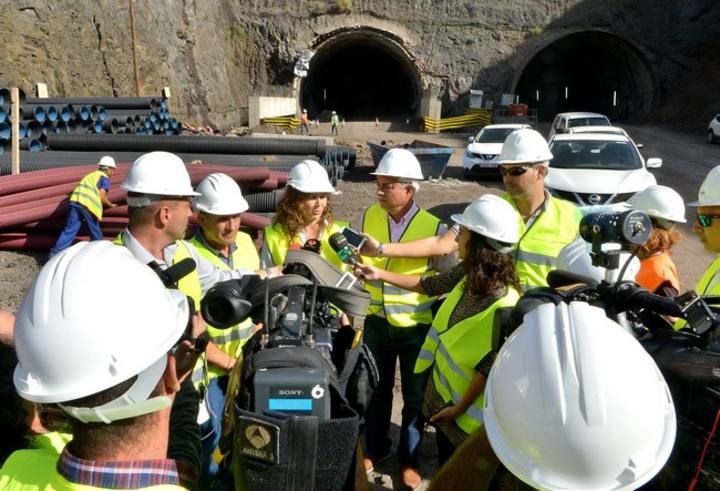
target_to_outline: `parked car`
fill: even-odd
[[[568,133],[578,134],[579,133],[593,133],[616,134],[620,134],[630,138],[630,137],[626,130],[620,127],[616,126],[579,126],[570,128],[569,129]],[[638,149],[643,148],[643,144],[635,143]]]
[[[570,128],[581,126],[611,126],[610,119],[606,116],[598,113],[584,112],[569,112],[567,113],[561,113],[557,114],[552,124],[550,131],[548,135],[548,139],[552,138],[555,134],[559,133],[563,134],[569,132]]]
[[[621,134],[580,133],[572,134],[556,135],[551,139],[550,148],[553,155],[545,182],[545,186],[553,195],[573,202],[581,206],[607,205],[623,202],[639,191],[657,183],[655,176],[646,169],[660,168],[663,159],[650,158],[645,161],[634,142],[626,136]]]
[[[707,142],[712,143],[716,141],[720,141],[720,114],[717,114],[710,122],[708,126],[707,135]]]
[[[498,159],[501,149],[506,137],[512,132],[519,129],[528,128],[532,127],[527,124],[494,124],[483,127],[474,137],[469,137],[469,143],[464,154],[463,159],[464,174],[466,178],[481,174],[497,173],[498,163]]]

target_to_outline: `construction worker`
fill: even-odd
[[[427,373],[414,374],[414,366],[432,320],[431,305],[436,298],[374,280],[365,282],[365,287],[371,294],[372,300],[364,328],[364,338],[378,365],[380,380],[366,415],[365,441],[366,445],[365,467],[368,472],[389,456],[391,444],[389,433],[396,362],[400,362],[403,405],[398,457],[402,466],[402,483],[414,490],[422,481],[418,466],[419,450],[423,432],[421,408]],[[383,243],[405,242],[441,234],[444,230],[439,219],[418,206],[413,198],[423,177],[418,160],[410,151],[402,149],[391,149],[385,154],[374,173],[377,181],[377,203],[366,209],[361,216],[361,232],[380,238]],[[367,260],[369,264],[392,273],[415,275],[428,275],[434,272],[434,265],[428,258],[414,259],[391,259],[380,257]]]
[[[168,290],[151,270],[137,261],[128,250],[103,240],[76,245],[57,255],[46,264],[24,298],[17,316],[15,342],[19,362],[15,370],[14,385],[19,395],[28,401],[57,405],[68,415],[74,438],[59,455],[55,449],[20,450],[13,453],[0,470],[0,490],[189,489],[194,487],[195,471],[187,463],[167,458],[170,429],[170,408],[184,378],[188,377],[197,358],[193,343],[182,339],[191,317],[186,296],[176,290]],[[121,306],[110,315],[97,316],[105,311],[108,297]],[[99,289],[95,280],[98,270],[113,278]],[[193,316],[190,337],[195,338],[202,329],[197,316]]]
[[[451,219],[461,227],[458,238],[461,263],[451,270],[434,276],[404,275],[381,269],[371,265],[360,264],[357,268],[367,280],[379,280],[407,290],[434,296],[449,294],[438,310],[415,365],[415,372],[423,372],[433,367],[423,405],[425,416],[437,427],[438,463],[441,467],[458,446],[477,430],[485,431],[482,426],[483,392],[488,373],[494,359],[492,341],[496,310],[501,307],[511,307],[518,301],[520,288],[511,252],[519,237],[516,225],[517,213],[508,202],[499,197],[487,194],[469,205],[461,215],[453,215]],[[486,478],[488,483],[498,462],[491,452],[485,456],[488,471]]]
[[[506,192],[503,196],[518,212],[521,218],[518,223],[520,238],[515,251],[517,273],[524,289],[547,285],[546,278],[548,272],[555,269],[557,257],[561,249],[577,238],[581,212],[571,203],[551,196],[544,186],[544,181],[552,155],[544,138],[536,131],[529,129],[521,129],[513,132],[505,139],[500,156],[500,170]],[[457,250],[456,238],[459,231],[456,226],[441,236],[403,243],[385,243],[368,235],[362,250],[363,255],[386,257],[411,257],[415,258],[449,254]]]
[[[634,247],[633,251],[641,261],[639,271],[636,277],[637,283],[651,292],[665,296],[674,297],[680,293],[680,284],[679,277],[675,264],[670,255],[670,250],[680,240],[681,236],[676,227],[677,223],[685,223],[685,207],[682,197],[671,188],[659,185],[649,187],[633,196],[628,202],[633,208],[645,212],[652,220],[652,232],[646,244]]]
[[[50,252],[51,257],[70,246],[77,235],[83,222],[87,225],[91,240],[102,240],[103,236],[99,223],[102,219],[103,207],[112,208],[118,206],[106,197],[111,185],[110,180],[116,169],[116,164],[113,158],[109,156],[103,156],[98,163],[98,169],[84,176],[70,196],[69,201],[68,213],[65,227]]]
[[[258,270],[260,266],[259,256],[252,239],[248,234],[239,231],[242,213],[248,210],[249,206],[236,182],[226,174],[215,173],[207,176],[195,189],[201,195],[194,198],[193,203],[200,225],[190,242],[202,257],[206,259],[222,270],[230,271],[239,266],[251,270]],[[212,427],[212,435],[202,440],[203,454],[210,456],[218,444],[221,434],[221,422],[228,379],[227,375],[236,363],[242,346],[254,333],[254,324],[248,319],[238,325],[222,330],[207,326],[211,341],[224,355],[225,360],[210,364],[208,368],[209,383],[207,390],[208,407],[210,415],[209,423]],[[204,482],[209,486],[218,473],[218,465],[210,458],[203,458],[203,467],[201,471],[201,487]],[[219,359],[223,355],[215,354]]]
[[[300,119],[300,123],[301,135],[305,134],[309,136],[309,119],[307,109],[303,109],[301,115]]]
[[[194,259],[196,266],[192,271],[177,282],[177,288],[194,300],[195,307],[199,309],[201,296],[216,282],[239,278],[248,274],[265,274],[240,267],[230,270],[222,269],[200,255],[193,245],[183,240],[191,214],[191,198],[200,195],[193,190],[188,172],[182,160],[176,155],[166,152],[152,152],[140,156],[132,165],[122,186],[128,193],[127,199],[129,224],[117,238],[115,242],[128,248],[137,259],[155,269],[163,270],[188,258]],[[228,356],[211,342],[207,346],[207,363],[223,368],[227,367]],[[198,390],[205,396],[205,354],[199,361],[192,375],[192,380]],[[200,422],[209,433],[213,427],[208,422],[211,416],[201,405]],[[193,438],[189,435],[177,435],[181,440]],[[180,426],[190,431],[190,426]],[[200,431],[196,428],[198,436]]]
[[[284,195],[280,202],[272,225],[265,227],[263,247],[261,253],[261,263],[263,267],[282,266],[289,249],[300,249],[310,241],[318,241],[319,249],[315,251],[339,268],[344,268],[343,263],[327,241],[330,236],[341,231],[348,223],[334,221],[331,211],[331,196],[338,193],[330,182],[327,172],[318,162],[311,160],[303,160],[291,169]]]
[[[331,114],[331,134],[334,135],[338,135],[338,131],[339,117],[337,114],[337,112],[333,110]]]

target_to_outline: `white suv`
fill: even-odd
[[[463,159],[464,174],[466,178],[485,173],[492,174],[497,174],[498,160],[503,144],[507,136],[512,132],[519,129],[530,128],[532,126],[525,124],[494,124],[483,127],[475,137],[469,137],[469,143],[464,154]]]
[[[710,122],[708,126],[707,135],[707,142],[712,143],[715,141],[720,141],[720,114],[717,114]]]
[[[556,115],[548,135],[548,140],[558,133],[566,133],[570,132],[570,128],[581,126],[611,126],[610,120],[604,115],[598,113],[584,112],[569,112],[567,113],[560,113]]]

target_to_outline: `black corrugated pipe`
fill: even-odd
[[[250,194],[245,194],[245,190],[243,190],[243,195],[248,203],[249,205],[249,211],[258,213],[267,212],[275,212],[278,204],[284,195],[286,190],[282,189],[280,190]]]
[[[321,156],[325,154],[326,147],[324,139],[312,140],[257,138],[198,136],[170,136],[122,135],[93,135],[57,134],[48,139],[49,147],[54,150],[78,150],[82,149],[106,151],[152,151],[161,150],[175,152],[243,154],[293,154]]]
[[[125,108],[132,109],[143,109],[147,108],[158,109],[161,107],[161,103],[162,97],[85,97],[26,99],[27,103],[51,104],[60,105],[67,104],[103,106],[107,109]]]

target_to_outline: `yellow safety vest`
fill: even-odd
[[[476,374],[475,367],[492,349],[492,337],[495,313],[498,308],[514,306],[519,298],[518,292],[509,286],[507,294],[496,301],[483,311],[459,322],[448,329],[449,318],[464,294],[466,279],[463,278],[444,301],[437,313],[419,354],[415,366],[415,373],[421,373],[434,364],[433,377],[436,390],[446,403],[458,404],[462,398]],[[469,435],[484,423],[482,413],[485,395],[480,395],[466,411],[455,419],[456,424]]]
[[[371,304],[368,311],[371,315],[384,311],[385,318],[391,324],[398,327],[408,327],[420,324],[430,324],[432,320],[431,306],[435,298],[419,293],[397,287],[381,281],[365,281],[365,288],[371,295]],[[381,269],[405,275],[423,275],[433,272],[429,258],[394,258],[376,257],[374,258],[363,258],[363,261]],[[420,208],[405,229],[398,242],[408,242],[437,235],[441,224],[440,219]],[[386,211],[378,204],[374,204],[363,213],[361,232],[368,234],[383,243],[390,242],[390,219]]]
[[[253,323],[249,318],[241,323],[227,329],[217,329],[208,325],[207,330],[213,343],[225,353],[236,359],[242,346],[253,335]],[[260,267],[259,255],[251,238],[247,233],[239,232],[235,243],[236,247],[232,254],[232,260],[233,268],[245,268],[256,272]],[[230,270],[229,266],[217,256],[215,252],[207,248],[206,243],[195,235],[190,242],[196,249],[200,255],[208,260],[222,270]],[[225,370],[209,364],[208,369],[210,379],[226,374]]]
[[[716,296],[720,295],[720,254],[711,264],[698,281],[694,289],[697,294],[701,296]],[[678,330],[686,326],[686,319],[677,319],[673,327]]]
[[[194,269],[191,273],[182,278],[178,282],[178,290],[193,299],[196,310],[199,310],[202,296],[202,287],[197,269]],[[191,375],[192,381],[197,389],[203,383],[206,354],[202,353],[198,358],[197,362]],[[189,248],[191,246],[182,240],[175,241],[177,246],[175,254],[172,260],[173,265],[187,258],[193,258]],[[122,231],[113,242],[118,245],[125,245],[122,240]]]
[[[19,450],[10,455],[0,471],[0,490],[7,491],[88,491],[109,489],[73,483],[67,480],[57,472],[56,467],[59,458],[59,454],[53,450],[45,449],[33,449],[29,450]],[[168,491],[189,489],[179,485],[157,485],[138,489],[153,491]]]
[[[98,170],[90,173],[85,176],[76,187],[69,198],[70,202],[75,202],[83,206],[100,220],[102,219],[103,207],[97,185],[101,177],[109,177],[105,172]]]
[[[515,265],[520,282],[525,289],[534,287],[547,286],[547,273],[557,268],[557,258],[561,250],[577,238],[582,214],[578,208],[568,201],[563,200],[550,196],[545,203],[545,208],[535,219],[528,228],[521,217],[518,218],[520,240],[516,246],[515,255]],[[515,203],[506,192],[503,196],[517,211]]]
[[[48,432],[46,433],[30,435],[29,448],[34,449],[42,449],[53,450],[59,455],[68,443],[72,440],[73,436],[72,434],[60,432]]]
[[[290,239],[287,234],[283,225],[280,222],[264,228],[264,242],[271,256],[274,265],[283,265],[288,251],[292,245],[299,248],[303,245],[298,237]],[[329,237],[335,233],[341,232],[343,228],[349,225],[349,222],[338,221],[334,221],[329,227],[325,227],[320,238],[321,245],[320,254],[326,260],[342,270],[348,269],[331,246],[328,241]]]

